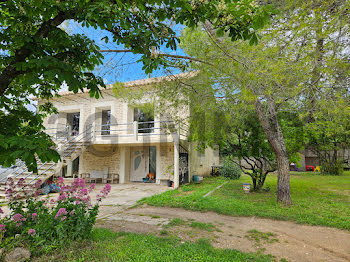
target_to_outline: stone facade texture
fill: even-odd
[[[87,148],[79,157],[79,174],[86,173],[93,171],[106,171],[107,168],[109,173],[115,173],[124,176],[121,180],[128,183],[130,175],[130,149],[136,146],[149,145],[156,146],[157,150],[157,171],[156,178],[162,180],[174,179],[174,142],[177,138],[176,130],[180,128],[180,141],[187,141],[187,136],[186,125],[178,126],[172,123],[161,123],[157,120],[165,121],[188,118],[190,112],[189,108],[175,109],[169,111],[155,105],[155,130],[173,130],[165,137],[163,132],[157,137],[156,135],[148,136],[138,136],[135,131],[132,123],[134,120],[134,110],[132,105],[121,99],[116,98],[113,93],[111,85],[101,91],[103,96],[98,99],[91,98],[87,92],[75,94],[69,91],[61,93],[62,97],[54,97],[50,101],[58,110],[60,114],[48,116],[44,121],[44,125],[47,129],[48,133],[53,132],[57,129],[63,130],[69,124],[67,121],[67,114],[72,113],[80,113],[79,129],[80,134],[92,125],[94,137],[93,145]],[[218,150],[207,149],[203,155],[195,151],[195,146],[190,143],[186,142],[187,148],[189,152],[190,166],[190,178],[194,172],[200,175],[208,175],[210,171],[210,166],[219,164],[219,159]],[[110,136],[105,136],[101,133],[102,115],[103,110],[111,110],[110,129]],[[146,86],[150,84],[159,82],[164,80],[164,78],[137,81],[126,83],[126,86]],[[144,97],[139,103],[148,103],[148,97]],[[44,101],[38,100],[39,105],[44,103]],[[121,135],[126,135],[121,139]],[[163,128],[164,124],[167,128]]]

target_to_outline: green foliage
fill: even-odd
[[[350,225],[348,222],[350,218],[349,199],[348,187],[349,189],[350,172],[345,172],[345,175],[339,176],[323,176],[308,172],[302,173],[296,172],[291,174],[291,181],[293,205],[287,208],[275,202],[276,194],[277,175],[273,174],[267,177],[265,184],[272,189],[269,192],[244,194],[242,187],[242,183],[249,183],[251,179],[248,175],[244,175],[238,180],[231,180],[226,184],[205,198],[203,196],[225,182],[224,178],[205,178],[201,184],[195,184],[189,185],[193,189],[191,194],[181,193],[181,189],[165,192],[146,199],[142,202],[152,206],[163,206],[184,208],[189,210],[202,211],[211,211],[226,215],[237,216],[253,216],[278,220],[287,220],[305,224],[326,226],[342,229],[350,230]]]
[[[91,97],[99,98],[101,94],[100,87],[105,88],[103,79],[91,72],[98,66],[102,64],[103,56],[97,43],[83,34],[74,34],[64,30],[62,26],[67,20],[84,26],[108,32],[109,36],[102,36],[101,40],[113,42],[135,54],[139,54],[145,73],[150,73],[162,66],[166,67],[171,64],[153,51],[165,47],[171,50],[175,50],[179,41],[178,37],[173,29],[172,24],[181,24],[192,28],[199,24],[209,20],[219,32],[227,33],[232,40],[243,39],[256,43],[258,38],[257,32],[269,19],[270,8],[257,6],[253,0],[226,1],[177,0],[173,1],[166,0],[130,1],[99,0],[95,1],[77,0],[60,1],[52,0],[19,1],[9,0],[0,2],[1,11],[0,16],[0,49],[1,53],[0,66],[0,94],[1,126],[9,124],[13,118],[18,118],[17,124],[4,132],[0,130],[0,149],[1,153],[0,164],[7,166],[15,163],[15,157],[25,161],[31,170],[36,170],[36,165],[33,155],[37,156],[43,161],[47,159],[57,160],[58,156],[49,149],[51,145],[50,139],[41,132],[43,128],[40,121],[44,115],[31,114],[26,107],[30,102],[31,95],[40,98],[43,102],[39,107],[38,113],[52,113],[51,99],[57,96],[62,84],[67,84],[70,91],[77,92],[87,90]],[[24,124],[33,129],[31,134],[21,134]],[[21,142],[25,136],[30,145],[30,149]]]
[[[24,179],[16,183],[10,178],[7,183],[9,187],[5,193],[10,196],[8,205],[10,210],[10,216],[0,217],[0,224],[4,225],[5,232],[0,229],[0,237],[3,238],[0,244],[0,248],[5,248],[6,251],[17,246],[19,241],[13,241],[18,233],[21,244],[29,247],[34,254],[39,254],[43,252],[48,252],[50,249],[61,246],[67,241],[78,240],[85,239],[89,237],[97,216],[99,207],[99,200],[92,206],[89,194],[94,186],[86,187],[84,180],[76,179],[72,185],[66,186],[63,181],[59,183],[62,190],[57,199],[41,199],[37,196],[41,193],[40,186],[42,181],[38,181],[33,188],[26,187],[23,193]],[[106,188],[101,192],[101,196],[105,197],[108,193],[110,189]],[[27,195],[25,200],[19,200],[20,193]],[[13,242],[10,246],[7,244]]]
[[[241,159],[253,157],[258,158],[265,157],[274,162],[274,155],[270,145],[269,144],[266,136],[253,107],[249,105],[245,105],[242,103],[238,103],[235,106],[232,101],[228,106],[232,114],[228,116],[229,120],[227,122],[227,136],[222,147],[222,154],[231,155],[241,160]]]
[[[278,239],[276,238],[276,234],[275,234],[271,232],[262,232],[255,229],[254,229],[247,231],[246,237],[251,240],[254,240],[258,246],[261,242],[264,242],[271,243],[278,242]]]
[[[18,158],[22,159],[26,164],[30,171],[37,171],[37,163],[35,157],[37,156],[44,162],[52,160],[56,162],[60,159],[59,155],[53,148],[55,145],[47,134],[41,130],[44,130],[42,119],[43,116],[30,111],[23,107],[19,107],[9,111],[6,113],[0,110],[0,126],[2,127],[0,133],[0,161],[1,165],[8,166],[14,164]]]
[[[181,46],[188,55],[206,63],[191,63],[190,68],[200,72],[196,83],[190,82],[191,88],[183,87],[191,96],[191,102],[203,112],[201,116],[196,113],[190,123],[195,125],[191,130],[193,139],[200,141],[205,145],[213,145],[216,136],[219,141],[225,140],[223,128],[228,114],[239,118],[242,111],[235,115],[237,100],[244,106],[248,104],[254,106],[274,154],[286,163],[287,158],[294,163],[299,159],[297,152],[309,145],[305,132],[308,123],[314,123],[317,127],[319,119],[317,112],[327,108],[328,103],[342,111],[345,105],[349,109],[349,93],[347,76],[350,72],[348,47],[349,19],[349,3],[345,1],[303,1],[268,1],[280,9],[280,13],[272,18],[271,25],[264,27],[261,39],[257,45],[250,45],[245,41],[233,42],[224,34],[217,38],[206,25],[201,29],[186,28],[182,33]],[[335,117],[336,113],[331,113],[335,120],[329,127],[329,135],[346,128],[349,117]],[[316,144],[331,148],[335,145],[334,141],[317,139]],[[289,178],[288,168],[280,167],[278,173]],[[226,101],[230,101],[231,111],[222,108]],[[283,188],[288,188],[288,179],[281,179],[279,185],[285,181]],[[314,128],[315,133],[324,132],[320,129]],[[282,191],[277,191],[280,196]]]
[[[230,179],[239,179],[241,175],[242,172],[240,168],[237,164],[233,162],[229,159],[226,159],[223,164],[222,168],[220,170],[220,174],[224,177]]]
[[[176,226],[184,225],[187,222],[180,218],[174,218],[170,220],[168,224],[164,225],[163,228],[168,228]]]
[[[320,162],[322,163],[321,168],[321,172],[322,174],[333,175],[342,175],[344,171],[344,165],[343,160],[332,160],[334,161],[330,161]]]
[[[193,228],[197,228],[203,230],[205,230],[209,232],[213,232],[215,230],[215,226],[211,223],[206,223],[194,221],[192,222],[191,222],[189,226]]]
[[[290,163],[294,163],[299,164],[300,158],[300,151],[305,148],[306,144],[305,131],[303,119],[302,120],[301,116],[296,112],[281,111],[283,112],[279,112],[278,117],[281,127],[284,136],[289,159]]]
[[[343,170],[344,161],[350,159],[344,159],[345,155],[344,152],[349,148],[350,144],[350,102],[348,98],[338,98],[337,100],[330,103],[323,102],[318,103],[319,110],[314,113],[315,120],[307,123],[305,127],[306,139],[307,144],[306,145],[309,150],[316,154],[320,161],[320,165],[322,166],[321,173],[338,175],[342,174]]]
[[[93,261],[153,261],[158,262],[167,261],[171,262],[184,261],[221,261],[225,262],[240,261],[250,261],[265,262],[274,260],[272,256],[268,255],[249,253],[245,253],[232,249],[217,249],[212,247],[208,241],[198,241],[197,243],[189,242],[182,243],[179,239],[168,237],[157,237],[153,235],[126,233],[115,233],[106,229],[100,228],[95,228],[92,233],[92,237],[89,241],[73,243],[61,250],[38,258],[37,261],[80,261],[84,260]]]
[[[274,153],[269,143],[265,133],[252,106],[239,103],[234,106],[232,101],[228,106],[233,113],[233,115],[228,116],[229,120],[226,124],[227,126],[226,136],[220,151],[222,155],[226,155],[239,166],[241,170],[252,178],[253,186],[252,191],[258,191],[263,187],[267,174],[276,170],[276,165]],[[236,161],[233,159],[239,159]]]

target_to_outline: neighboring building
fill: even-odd
[[[304,149],[300,154],[300,158],[301,158],[299,162],[300,168],[298,168],[302,171],[306,171],[306,166],[311,166],[315,167],[317,166],[321,166],[321,163],[319,158],[316,153],[309,149]],[[350,149],[342,149],[337,152],[337,159],[343,159],[344,161],[344,168],[346,169],[350,169]],[[333,155],[333,152],[329,151],[328,154]]]
[[[175,189],[179,184],[189,182],[193,174],[208,175],[210,171],[211,166],[219,164],[219,152],[208,147],[203,154],[196,151],[194,144],[187,141],[187,132],[172,120],[176,118],[187,119],[190,113],[189,108],[184,109],[175,116],[168,112],[161,112],[157,108],[157,98],[148,94],[135,104],[130,104],[121,99],[115,97],[112,90],[113,85],[108,85],[106,89],[102,89],[102,95],[99,99],[91,98],[88,93],[60,92],[61,97],[56,97],[50,100],[58,110],[59,114],[50,116],[43,120],[49,134],[58,141],[58,147],[63,160],[55,170],[55,173],[68,177],[89,175],[93,177],[103,174],[112,174],[119,178],[119,183],[140,182],[150,173],[155,174],[155,181],[160,184],[165,184],[169,180],[173,180]],[[171,81],[169,77],[160,77],[123,83],[128,87],[146,88],[161,81]],[[144,111],[145,104],[155,106],[150,110]],[[39,105],[45,102],[38,99]]]

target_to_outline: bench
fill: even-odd
[[[119,182],[119,174],[113,173],[107,174],[103,172],[105,171],[91,171],[91,173],[82,173],[80,176],[88,183],[99,183],[97,182],[106,183],[112,183]]]

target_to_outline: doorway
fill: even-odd
[[[156,164],[157,166],[156,159],[156,146],[150,146],[146,147],[132,147],[130,151],[130,181],[133,182],[143,182],[143,179],[146,178],[147,174],[152,173],[153,173],[155,177],[153,178],[156,178]]]
[[[130,164],[131,162],[130,173],[130,181],[133,182],[142,182],[145,177],[147,176],[149,167],[149,160],[147,147],[133,147],[130,152],[131,154],[131,159]]]

